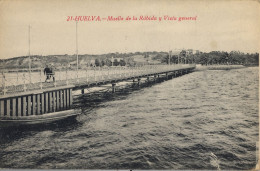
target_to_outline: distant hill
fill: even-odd
[[[88,66],[92,63],[97,59],[101,61],[110,60],[112,60],[112,58],[123,59],[127,64],[128,65],[134,65],[145,64],[149,63],[156,64],[161,63],[162,59],[166,57],[169,54],[166,52],[159,52],[153,51],[155,52],[146,52],[124,53],[112,53],[97,55],[86,54],[82,55],[78,55],[80,67]],[[72,67],[76,65],[76,55],[69,55],[66,54],[62,55],[53,55],[43,56],[35,55],[31,56],[31,67],[34,68],[44,67],[49,64],[53,64],[55,67],[60,68],[64,68],[69,66]],[[28,68],[29,64],[29,57],[27,56],[19,56],[21,57],[16,57],[3,60],[2,58],[0,61],[0,69],[17,69]]]
[[[202,52],[197,50],[187,49],[189,50],[174,51],[171,56],[169,61],[169,52],[155,52],[157,51],[149,52],[120,53],[112,53],[96,55],[89,54],[79,55],[79,68],[84,68],[88,66],[111,66],[113,63],[113,66],[121,65],[122,66],[131,66],[147,64],[158,64],[162,63],[167,64],[170,60],[170,63],[193,63],[205,65],[236,65],[259,66],[259,53],[245,53],[237,51],[233,51],[229,52],[220,51]],[[31,68],[42,68],[49,64],[53,64],[55,68],[59,68],[63,69],[67,68],[72,69],[77,67],[76,55],[69,55],[65,54],[63,55],[55,55],[41,56],[37,55],[31,56]],[[29,60],[28,56],[22,56],[3,60],[0,59],[0,69],[27,69],[29,66]]]

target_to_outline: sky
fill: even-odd
[[[206,52],[218,50],[219,51],[228,51],[237,50],[252,53],[259,52],[260,42],[260,2],[251,0],[233,0],[228,1],[198,0],[187,1],[169,0],[163,0],[159,1],[151,0],[109,0],[111,1],[100,0],[92,1],[69,0],[0,0],[0,57],[1,59],[19,56],[25,56],[29,54],[29,38],[30,36],[30,55],[39,55],[76,54],[76,21],[67,21],[68,16],[100,16],[102,19],[111,16],[115,18],[119,16],[123,17],[124,21],[109,21],[105,20],[97,21],[79,21],[77,25],[78,41],[78,54],[99,54],[119,52],[119,53],[153,51],[176,51],[182,49],[192,49]],[[126,16],[132,17],[149,16],[156,16],[157,20],[135,20],[125,21]],[[178,21],[178,17],[196,17],[196,20]],[[176,17],[177,20],[158,20],[159,18],[166,16]],[[29,36],[29,24],[31,27]]]

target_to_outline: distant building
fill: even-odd
[[[186,49],[186,54],[189,55],[193,54],[193,49],[188,49],[187,51]]]
[[[180,53],[181,57],[183,56],[186,57],[187,53],[187,51],[186,50],[182,50]]]
[[[120,60],[123,60],[123,58],[111,58],[111,62],[114,62],[116,59],[119,63]]]
[[[91,59],[89,62],[89,66],[96,66],[95,61],[95,59]]]
[[[173,51],[172,51],[171,55],[177,55],[178,56],[180,54],[181,50],[175,50]]]

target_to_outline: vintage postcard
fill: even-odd
[[[0,169],[54,169],[149,170],[259,170],[259,87],[260,1],[254,0],[184,0],[55,0],[49,1],[41,0],[0,0]]]

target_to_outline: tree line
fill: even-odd
[[[120,59],[119,61],[116,59],[113,60],[113,61],[109,59],[100,59],[102,60],[98,59],[95,59],[95,64],[92,64],[91,62],[90,66],[101,66],[99,67],[106,66],[124,66],[126,65],[126,61],[124,59]]]
[[[175,64],[180,63],[190,64],[193,63],[205,65],[254,65],[258,65],[259,63],[259,53],[245,53],[237,51],[231,51],[230,53],[221,51],[201,52],[193,54],[189,54],[187,51],[183,50],[177,55],[172,55],[170,59],[170,62]],[[168,63],[169,61],[169,54],[163,58],[161,62],[164,63]]]

